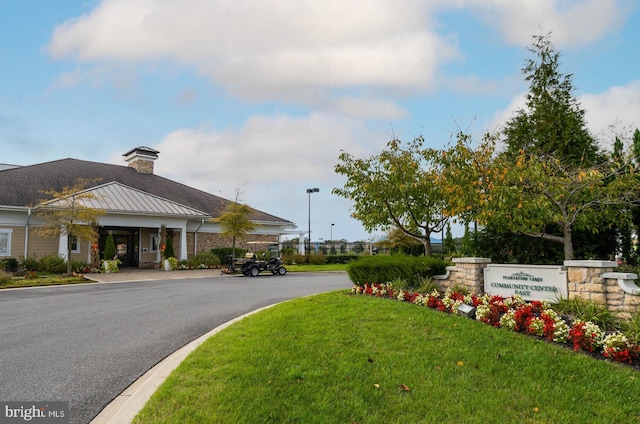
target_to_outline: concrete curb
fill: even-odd
[[[211,336],[246,317],[277,305],[277,303],[250,312],[227,322],[217,327],[211,331],[187,344],[170,355],[148,371],[133,383],[111,402],[92,420],[89,424],[129,424],[150,398],[176,367],[192,352]]]

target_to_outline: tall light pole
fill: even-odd
[[[332,234],[333,228],[335,224],[333,223],[331,223],[331,228],[330,226],[331,232],[330,230],[331,247],[330,254],[333,254],[334,250],[333,238]]]
[[[311,208],[310,203],[311,193],[318,192],[319,192],[319,188],[307,188],[306,191],[308,195],[308,237],[307,258],[307,262],[309,262],[310,251],[311,247],[311,227],[310,222],[311,224],[310,214]]]

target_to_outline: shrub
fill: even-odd
[[[606,304],[578,298],[573,298],[569,299],[561,299],[553,308],[560,314],[571,316],[574,320],[587,321],[592,322],[606,331],[611,331],[618,330],[620,325],[615,313],[609,310]]]
[[[632,342],[636,343],[640,343],[640,310],[636,310],[635,312],[631,314],[631,317],[627,320],[622,321],[621,328],[625,334]]]
[[[39,262],[39,269],[41,272],[53,274],[65,274],[67,270],[67,265],[64,259],[57,255],[49,255],[41,258]]]
[[[163,253],[164,259],[175,257],[175,256],[172,239],[171,237],[167,237],[165,248]]]
[[[114,239],[112,234],[108,234],[105,245],[104,256],[103,260],[111,260],[115,258],[117,254],[117,251],[115,245]]]
[[[18,261],[14,258],[6,258],[1,260],[0,261],[0,271],[3,270],[7,272],[15,272],[18,268]]]
[[[355,255],[351,254],[352,255],[333,255],[327,256],[327,263],[330,264],[347,264],[353,261],[358,259],[360,256]]]
[[[407,280],[408,284],[407,289],[414,290],[424,281],[422,279],[444,274],[448,264],[445,260],[431,257],[418,257],[399,255],[394,255],[390,256],[371,256],[363,257],[347,265],[347,271],[352,282],[359,285],[367,283],[384,283],[399,278]]]
[[[419,284],[416,290],[420,293],[432,293],[434,290],[440,292],[444,292],[440,286],[433,278],[429,277],[424,277],[419,279]]]
[[[38,271],[39,267],[39,263],[35,255],[30,255],[27,257],[21,257],[21,259],[20,260],[25,272],[32,271]]]
[[[232,247],[223,247],[221,248],[214,248],[210,249],[210,253],[218,257],[223,264],[227,265],[231,265],[231,260],[233,249]],[[235,257],[240,258],[244,257],[247,250],[245,249],[236,247],[235,252]]]
[[[186,262],[188,266],[195,269],[200,268],[213,268],[218,267],[221,263],[220,258],[216,255],[211,252],[202,251],[198,253],[191,259]]]
[[[84,262],[78,261],[72,261],[71,264],[71,268],[72,272],[81,273],[86,273],[91,272],[91,265]]]
[[[289,254],[283,255],[281,259],[285,264],[290,265],[298,264],[302,264],[306,263],[306,256],[301,254],[296,253],[294,254]]]
[[[397,291],[397,292],[409,290],[409,281],[403,278],[397,277],[387,283],[390,283],[393,290]]]
[[[308,256],[309,262],[307,263],[314,265],[323,265],[327,263],[327,256],[318,253],[316,254],[312,254]]]

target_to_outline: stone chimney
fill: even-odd
[[[149,174],[153,174],[154,170],[154,162],[158,157],[159,152],[151,148],[142,146],[133,149],[124,154],[123,155],[129,167],[134,168],[138,173]]]

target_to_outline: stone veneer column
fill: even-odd
[[[568,283],[568,296],[570,299],[575,297],[602,303],[607,304],[607,285],[603,276],[604,273],[613,271],[617,266],[617,262],[613,261],[591,260],[570,260],[563,263],[567,269]]]
[[[640,288],[636,284],[638,275],[634,273],[608,272],[602,275],[605,280],[607,305],[610,311],[616,312],[620,318],[631,318],[631,312],[638,310],[640,304]]]
[[[434,279],[438,280],[443,288],[449,288],[455,285],[462,285],[468,288],[474,294],[480,294],[484,292],[484,269],[491,263],[491,259],[487,258],[453,258],[454,266],[447,267],[447,274],[443,276],[434,276]]]

